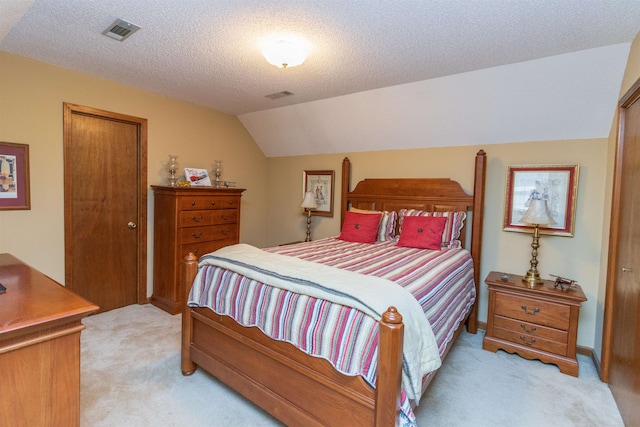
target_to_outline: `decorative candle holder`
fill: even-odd
[[[169,155],[168,176],[168,182],[169,186],[176,186],[177,180],[178,180],[177,173],[177,160],[178,156],[173,155]]]
[[[215,160],[214,163],[214,177],[215,175],[214,187],[218,188],[223,186],[224,183],[221,181],[222,169],[222,161],[220,160]]]

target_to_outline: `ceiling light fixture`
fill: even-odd
[[[304,62],[308,54],[307,50],[303,44],[299,42],[295,42],[291,40],[279,39],[280,40],[266,44],[263,48],[262,52],[267,62],[280,68],[288,68],[300,65]]]

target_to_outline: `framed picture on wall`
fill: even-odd
[[[6,142],[0,142],[0,210],[30,210],[30,204],[29,161],[29,146],[25,144],[21,144]]]
[[[504,231],[533,232],[533,226],[519,222],[529,207],[529,200],[536,199],[546,200],[549,211],[556,224],[540,226],[539,230],[541,234],[555,235],[573,237],[574,231],[577,196],[579,165],[524,165],[520,166],[508,166],[506,181],[506,198],[505,202]]]
[[[305,170],[303,173],[303,198],[306,191],[311,191],[314,195],[318,208],[314,210],[311,210],[311,215],[333,217],[334,181],[334,171],[309,171]]]

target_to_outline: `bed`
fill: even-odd
[[[403,311],[391,306],[380,312],[376,323],[374,360],[375,372],[370,375],[353,375],[325,358],[308,354],[285,340],[272,339],[263,327],[244,326],[223,310],[219,313],[207,307],[191,307],[185,303],[182,320],[181,368],[184,375],[191,375],[198,365],[288,425],[344,425],[346,419],[350,425],[375,426],[392,426],[406,420],[407,405],[417,401],[435,373],[422,376],[418,395],[408,398],[406,385],[415,379],[409,380],[406,353],[415,347],[414,316],[403,317]],[[463,316],[455,319],[455,325],[447,327],[446,338],[438,349],[440,356],[444,357],[464,324],[470,333],[477,332],[477,302],[481,246],[486,160],[485,152],[481,150],[476,154],[473,194],[467,194],[457,182],[447,179],[365,179],[349,190],[351,163],[345,158],[342,168],[341,224],[353,216],[352,210],[397,212],[403,210],[413,210],[433,212],[464,212],[468,214],[459,238],[473,266],[470,271],[474,297],[470,299]],[[190,254],[182,265],[182,280],[188,293],[198,274],[198,259]],[[269,249],[256,255],[278,259],[283,256],[295,257],[295,246]],[[329,239],[309,243],[317,252],[326,254],[334,244],[345,245]],[[308,274],[332,278],[331,274],[322,274],[324,266],[315,266]],[[385,251],[392,251],[393,242],[382,242]],[[201,268],[222,275],[224,268]],[[312,258],[316,255],[301,255],[299,259]],[[368,280],[373,284],[379,278],[371,276]],[[208,257],[229,259],[215,254]],[[248,277],[242,280],[254,282],[255,278]],[[451,250],[442,252],[458,253],[462,251]],[[471,224],[471,233],[465,232]],[[400,305],[408,311],[408,305]]]

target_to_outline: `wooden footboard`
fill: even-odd
[[[359,376],[348,376],[338,373],[327,360],[308,355],[288,343],[275,341],[268,337],[257,328],[241,326],[230,317],[219,315],[207,308],[190,308],[185,305],[182,318],[183,328],[181,358],[181,367],[184,375],[192,375],[197,364],[280,420],[289,425],[342,425],[347,418],[352,426],[393,426],[398,415],[401,380],[403,336],[404,329],[402,318],[395,308],[390,307],[380,322],[380,346],[378,358],[378,377],[375,390]],[[197,259],[191,254],[185,259],[183,274],[184,283],[192,284],[197,270]]]

